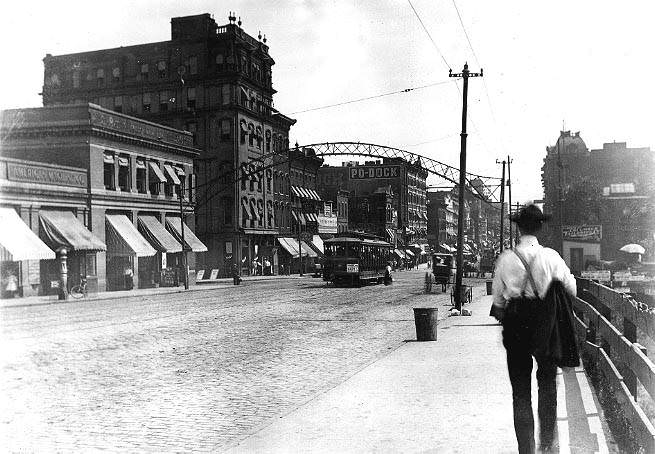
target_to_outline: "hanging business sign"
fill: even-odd
[[[329,233],[333,234],[337,233],[337,216],[331,216],[317,215],[318,225],[318,233]]]
[[[562,228],[562,239],[568,241],[584,241],[597,242],[601,241],[602,235],[602,225],[564,225]]]
[[[380,165],[378,166],[362,166],[350,167],[349,174],[350,179],[361,180],[368,179],[372,179],[395,178],[400,177],[400,165]]]

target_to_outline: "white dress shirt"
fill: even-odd
[[[530,266],[531,272],[537,288],[536,293],[529,281],[526,270],[518,256],[511,250],[505,250],[496,261],[493,283],[493,304],[502,308],[506,306],[508,300],[520,296],[527,279],[527,285],[525,289],[525,296],[532,299],[537,292],[540,298],[544,298],[550,284],[554,280],[560,280],[570,294],[576,295],[576,282],[565,262],[555,250],[541,246],[535,236],[525,235],[520,238],[519,244],[515,247]]]

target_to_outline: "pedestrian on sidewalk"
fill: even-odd
[[[534,354],[537,347],[533,342],[537,329],[547,322],[544,299],[550,285],[554,280],[559,280],[569,294],[576,295],[575,279],[564,261],[555,250],[541,246],[535,236],[548,219],[536,205],[527,205],[509,219],[517,224],[521,236],[515,250],[506,250],[497,259],[493,283],[493,304],[491,314],[503,323],[503,343],[506,349],[508,371],[512,388],[514,424],[520,454],[535,453],[534,425],[531,396],[531,381],[534,355],[537,362],[538,402],[538,414],[540,425],[540,447],[545,452],[553,448],[557,398],[556,379],[557,365],[552,358]]]

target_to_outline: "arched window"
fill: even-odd
[[[254,146],[254,139],[255,137],[254,126],[251,122],[249,125],[248,123],[248,134],[249,144],[250,146]]]
[[[246,141],[246,137],[248,130],[247,124],[245,120],[241,120],[240,123],[240,142],[244,145]]]

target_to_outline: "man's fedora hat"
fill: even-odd
[[[520,226],[523,225],[539,225],[549,220],[552,217],[549,215],[545,215],[535,204],[531,204],[521,208],[518,213],[514,213],[514,214],[510,216],[510,220],[514,222]]]

